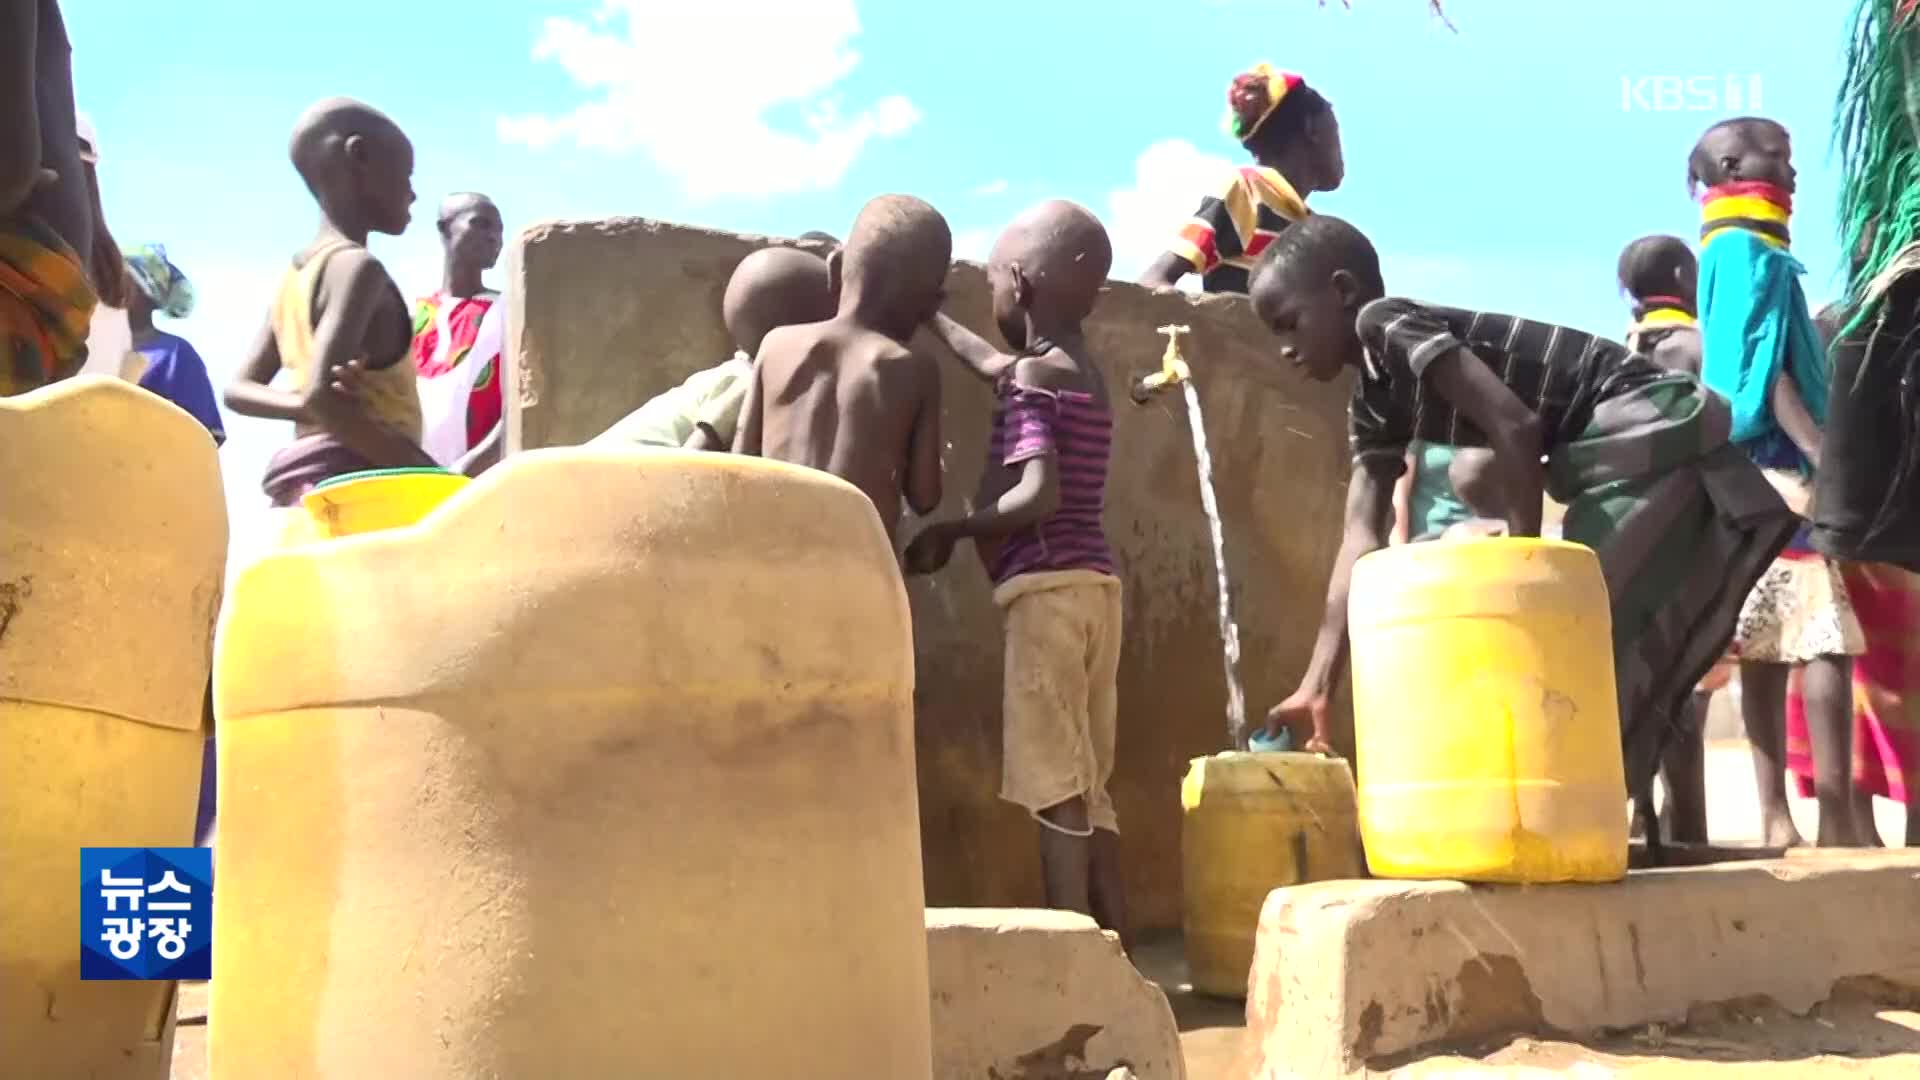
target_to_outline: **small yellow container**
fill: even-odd
[[[1405,545],[1369,554],[1354,567],[1349,613],[1360,818],[1369,869],[1377,876],[1519,883],[1614,881],[1626,875],[1628,850],[1626,798],[1607,591],[1596,555],[1584,546],[1557,541],[1503,538]]]
[[[1190,983],[1202,994],[1238,998],[1246,995],[1260,912],[1268,893],[1277,888],[1313,881],[1365,877],[1357,819],[1355,784],[1347,762],[1310,754],[1282,752],[1231,752],[1193,759],[1182,785],[1183,924]]]
[[[415,524],[469,482],[467,477],[436,468],[402,468],[352,473],[323,482],[302,497],[302,505],[313,520],[318,538],[337,538]]]

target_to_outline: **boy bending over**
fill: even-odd
[[[1081,911],[1127,940],[1116,815],[1106,787],[1113,770],[1122,615],[1121,587],[1102,525],[1113,421],[1105,380],[1088,348],[1082,328],[1111,266],[1111,244],[1104,229],[1090,211],[1055,200],[1024,213],[1001,235],[987,266],[996,323],[1015,355],[1004,355],[945,315],[936,315],[932,328],[974,373],[993,381],[997,402],[980,497],[966,516],[928,525],[905,554],[908,572],[928,573],[943,567],[961,538],[992,538],[989,570],[1005,620],[1003,798],[1028,810],[1040,825],[1040,850],[1048,906]]]
[[[1356,228],[1337,218],[1313,215],[1281,234],[1254,274],[1252,296],[1255,311],[1280,339],[1279,356],[1322,382],[1352,367],[1359,375],[1349,407],[1354,466],[1341,545],[1312,659],[1297,691],[1267,714],[1268,733],[1311,726],[1310,749],[1328,752],[1327,704],[1346,649],[1348,583],[1356,560],[1386,544],[1393,486],[1415,439],[1491,448],[1512,536],[1538,536],[1545,490],[1566,507],[1564,536],[1597,552],[1611,597],[1616,675],[1629,791],[1642,794],[1692,687],[1726,648],[1744,596],[1793,533],[1797,521],[1757,470],[1730,443],[1727,407],[1684,373],[1670,372],[1610,341],[1536,321],[1386,297],[1375,249]]]
[[[940,375],[935,365],[906,346],[915,331],[937,311],[951,257],[951,233],[945,220],[931,205],[909,196],[889,195],[869,201],[858,216],[845,249],[829,256],[829,269],[839,297],[837,313],[826,322],[774,329],[763,338],[740,417],[734,450],[830,472],[854,484],[870,497],[891,542],[895,535],[903,497],[915,514],[929,514],[941,500]]]

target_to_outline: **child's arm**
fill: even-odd
[[[1783,370],[1775,378],[1770,393],[1770,401],[1775,418],[1788,437],[1815,468],[1819,467],[1822,449],[1822,434],[1818,425],[1809,412],[1791,377]]]
[[[1389,542],[1395,546],[1409,542],[1411,534],[1411,495],[1417,463],[1415,454],[1410,450],[1405,458],[1406,470],[1395,483],[1393,491],[1393,524]]]
[[[752,373],[748,378],[747,393],[742,403],[738,427],[733,440],[732,451],[737,454],[759,456],[762,451],[762,411],[761,368],[756,359]]]
[[[1015,365],[1015,358],[995,349],[986,341],[943,313],[937,311],[929,321],[928,328],[944,345],[960,359],[966,368],[978,377],[989,382],[997,380]]]
[[[915,362],[919,365],[923,389],[910,443],[905,499],[909,507],[916,515],[929,515],[937,508],[943,496],[940,416],[942,399],[940,370],[931,360],[915,355]]]
[[[1271,739],[1284,727],[1297,731],[1310,721],[1312,734],[1301,748],[1308,752],[1331,753],[1327,738],[1328,708],[1347,649],[1348,596],[1353,567],[1361,557],[1386,546],[1392,510],[1393,471],[1404,466],[1400,458],[1381,455],[1362,458],[1354,467],[1347,498],[1343,538],[1329,582],[1323,616],[1310,662],[1296,691],[1266,714],[1266,733]]]
[[[303,419],[300,396],[272,388],[271,381],[282,367],[270,318],[257,333],[239,372],[223,394],[223,401],[228,409],[241,415],[272,420],[295,421]]]
[[[1486,435],[1505,489],[1509,534],[1518,537],[1538,537],[1544,505],[1544,471],[1540,462],[1543,451],[1540,420],[1477,355],[1464,345],[1432,361],[1425,372],[1435,390]]]
[[[7,119],[0,127],[0,214],[14,215],[41,181],[41,136],[36,92],[39,0],[0,0],[0,115]]]
[[[1168,251],[1157,257],[1142,274],[1138,283],[1149,288],[1169,288],[1177,285],[1179,281],[1189,273],[1193,272],[1193,267],[1188,261],[1176,253]]]

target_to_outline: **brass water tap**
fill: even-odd
[[[1130,396],[1135,403],[1145,405],[1156,393],[1191,380],[1191,371],[1181,352],[1179,342],[1181,336],[1190,332],[1190,327],[1181,325],[1169,325],[1158,328],[1158,333],[1166,335],[1168,340],[1162,359],[1161,368],[1134,381],[1130,388]]]

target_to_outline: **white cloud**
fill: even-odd
[[[1132,185],[1110,193],[1107,223],[1115,250],[1114,277],[1131,279],[1139,274],[1151,261],[1166,250],[1169,241],[1207,193],[1218,187],[1232,163],[1227,159],[1202,152],[1186,140],[1172,139],[1153,143],[1137,157]]]
[[[977,187],[974,191],[975,196],[988,197],[995,196],[1006,193],[1010,186],[1006,178],[992,180]]]
[[[599,96],[560,116],[503,116],[496,122],[499,139],[539,149],[564,141],[586,149],[617,153],[644,150],[694,198],[742,197],[832,188],[871,140],[898,137],[918,123],[921,114],[906,97],[892,94],[848,114],[836,88],[858,65],[861,57],[849,44],[861,31],[853,0],[621,0],[605,0],[590,21],[548,18],[533,49],[534,59],[555,61],[580,87]],[[783,105],[800,109],[803,120],[776,125],[769,115]]]
[[[952,258],[959,260],[984,261],[990,253],[993,236],[988,229],[965,229],[955,234],[953,238]]]

